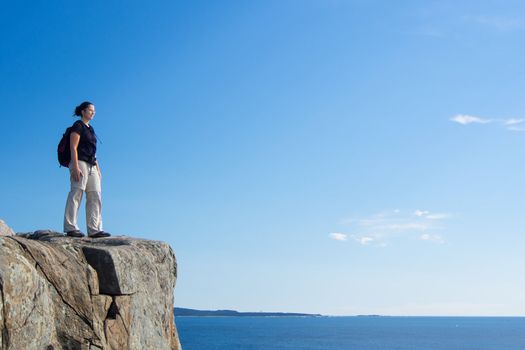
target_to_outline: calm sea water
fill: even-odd
[[[183,350],[288,350],[292,349],[317,350],[334,350],[341,349],[364,350],[525,350],[525,318],[429,317],[326,317],[314,318],[216,317],[177,317],[176,321]]]

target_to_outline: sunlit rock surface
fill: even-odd
[[[177,265],[173,251],[166,243],[127,237],[113,237],[97,239],[66,237],[59,233],[48,231],[37,231],[32,233],[15,235],[4,223],[0,221],[0,343],[5,350],[78,350],[147,350],[181,350],[173,315],[173,294],[177,273]]]

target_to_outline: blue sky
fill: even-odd
[[[521,1],[420,1],[256,0],[242,1],[69,2],[65,1],[3,2],[0,8],[0,85],[2,158],[0,216],[19,233],[47,228],[61,230],[69,173],[57,166],[56,146],[64,129],[73,123],[72,111],[82,100],[94,101],[97,111],[93,124],[102,142],[98,154],[103,174],[104,227],[109,232],[166,241],[175,249],[179,264],[179,277],[175,295],[177,306],[194,308],[306,312],[339,315],[369,314],[410,315],[525,315],[523,238],[525,117],[524,68],[525,3]]]

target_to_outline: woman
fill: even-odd
[[[86,101],[75,108],[74,115],[80,117],[71,127],[70,138],[70,143],[71,161],[69,165],[70,173],[71,189],[67,199],[64,218],[64,232],[71,237],[82,237],[85,235],[79,229],[77,225],[77,214],[84,191],[86,194],[86,219],[88,236],[92,238],[108,237],[110,234],[103,231],[102,227],[101,208],[101,177],[100,168],[96,156],[96,147],[97,141],[95,132],[90,123],[95,114],[95,108],[93,104]]]

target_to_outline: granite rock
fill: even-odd
[[[0,220],[0,236],[14,235],[14,233],[12,229],[8,226],[7,225],[3,220]]]
[[[95,239],[85,238],[79,239],[67,237],[59,233],[46,230],[16,235],[1,235],[0,240],[0,339],[1,349],[18,350],[142,350],[181,350],[173,314],[173,295],[177,272],[177,265],[174,253],[166,243],[123,236]]]

